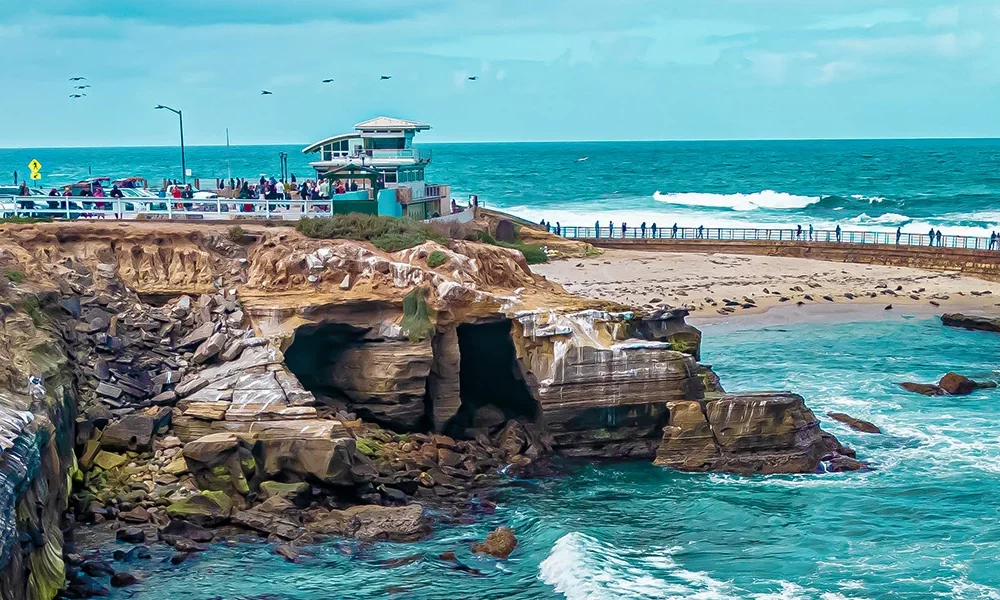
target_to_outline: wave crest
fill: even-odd
[[[801,209],[820,202],[821,196],[802,196],[771,190],[745,194],[741,193],[729,194],[718,194],[693,192],[664,194],[659,191],[655,192],[653,196],[656,201],[679,205],[729,209],[737,211],[750,211],[760,209],[780,210],[795,209]]]

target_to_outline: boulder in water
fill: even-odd
[[[514,534],[513,530],[505,526],[501,526],[488,534],[486,540],[480,543],[474,543],[472,546],[472,552],[478,554],[486,554],[501,559],[507,559],[517,546],[518,542]]]
[[[857,431],[867,433],[880,434],[882,433],[879,427],[870,422],[850,416],[844,413],[834,412],[828,412],[827,416],[836,421],[840,422]]]
[[[981,316],[972,316],[959,313],[943,314],[941,318],[943,325],[952,327],[993,332],[1000,332],[1000,319]]]

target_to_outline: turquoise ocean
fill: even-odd
[[[885,230],[925,233],[932,227],[950,234],[983,235],[1000,228],[1000,140],[964,140],[617,142],[428,144],[434,157],[427,171],[428,180],[452,185],[453,196],[461,202],[474,193],[486,204],[537,221],[543,219],[565,225],[591,226],[598,221],[690,226],[725,227],[812,225],[818,228]],[[0,183],[8,183],[15,169],[23,178],[33,157],[43,163],[44,189],[90,176],[120,177],[138,174],[158,184],[165,178],[181,178],[180,153],[177,147],[141,147],[137,148],[0,149]],[[301,146],[203,146],[187,148],[187,165],[195,177],[212,180],[229,176],[251,178],[279,173],[279,152],[288,152],[289,170],[302,180],[313,175]]]
[[[439,525],[429,541],[410,544],[340,542],[316,548],[298,564],[287,563],[266,544],[219,546],[176,567],[160,546],[150,562],[132,565],[144,581],[112,597],[151,600],[163,598],[295,600],[385,598],[441,600],[501,598],[590,600],[671,599],[731,600],[964,599],[1000,599],[1000,407],[1000,393],[992,389],[961,398],[931,398],[905,393],[895,384],[904,380],[932,381],[953,368],[978,378],[995,378],[1000,335],[943,328],[935,318],[891,316],[879,321],[798,324],[744,329],[724,324],[706,326],[705,360],[718,370],[728,390],[791,389],[802,394],[827,428],[873,466],[863,473],[753,477],[669,472],[644,462],[563,465],[567,474],[552,479],[515,481],[500,492],[498,511],[470,525]],[[508,561],[472,556],[468,544],[502,523],[514,528],[521,543]],[[855,433],[824,416],[835,409],[878,423],[885,435]],[[481,575],[458,571],[437,555],[450,550]]]
[[[826,427],[873,466],[863,473],[753,477],[669,472],[643,462],[563,464],[561,477],[511,482],[499,492],[499,509],[469,525],[439,524],[430,540],[412,544],[338,542],[316,548],[298,564],[287,563],[266,544],[221,545],[180,565],[171,567],[161,546],[154,548],[154,559],[131,566],[142,579],[138,586],[112,591],[112,598],[256,599],[399,598],[454,600],[468,598],[615,600],[674,598],[710,600],[1000,599],[1000,390],[983,390],[964,398],[928,398],[901,391],[898,381],[934,381],[951,369],[981,380],[999,376],[1000,335],[943,328],[935,318],[880,314],[878,320],[856,317],[786,325],[714,324],[705,327],[704,359],[720,373],[727,390],[789,389],[802,394]],[[428,178],[451,186],[458,199],[474,193],[486,204],[532,218],[585,226],[599,220],[745,226],[794,223],[924,231],[932,226],[950,233],[989,233],[1000,221],[1000,141],[946,141],[577,143],[569,144],[436,144]],[[49,185],[71,182],[88,175],[178,177],[180,156],[174,148],[116,149],[0,150],[0,174],[38,157]],[[290,170],[303,179],[310,171],[305,157],[294,147],[232,147],[232,175],[251,178],[278,172],[278,151],[288,151]],[[502,523],[514,527],[521,544],[508,562],[472,556],[468,544]],[[201,178],[227,176],[226,148],[189,148],[187,165]],[[885,435],[858,434],[825,417],[827,411],[841,411],[877,423]],[[436,556],[450,550],[479,574],[456,570]]]

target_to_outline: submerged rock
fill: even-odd
[[[308,525],[309,531],[315,533],[353,537],[363,540],[417,541],[430,534],[431,528],[420,505],[415,504],[401,507],[385,507],[372,505],[354,506],[344,510],[333,510],[324,518]]]
[[[488,534],[486,539],[480,543],[474,543],[471,548],[473,553],[480,554],[486,554],[501,559],[507,559],[517,546],[518,542],[514,534],[513,530],[505,526],[501,526]]]
[[[828,412],[827,416],[836,421],[840,422],[857,431],[867,433],[880,434],[882,433],[879,427],[870,422],[850,416],[844,413],[834,412]]]
[[[928,396],[959,395],[968,395],[978,389],[997,388],[997,383],[992,381],[986,382],[977,382],[965,376],[949,372],[936,384],[926,384],[907,382],[899,384],[904,390]]]

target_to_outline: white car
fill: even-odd
[[[198,200],[209,200],[218,198],[218,194],[213,192],[202,191],[192,187],[193,199]],[[167,197],[171,199],[174,188],[179,188],[183,191],[186,186],[180,185],[170,185],[167,189]]]

